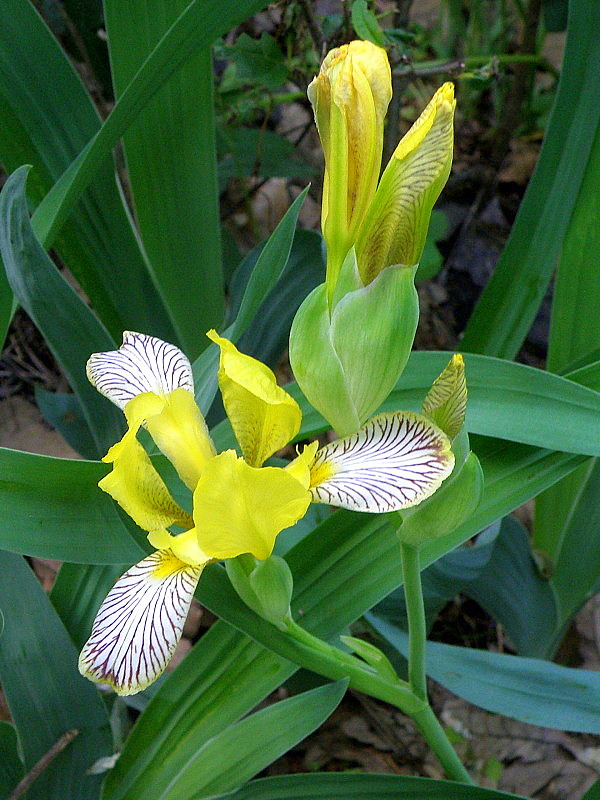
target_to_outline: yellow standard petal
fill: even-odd
[[[191,393],[183,388],[178,388],[168,394],[161,396],[151,393],[137,395],[125,405],[125,413],[130,428],[144,424],[162,453],[172,462],[183,482],[193,491],[207,461],[214,456],[215,450],[204,420]]]
[[[142,529],[149,531],[167,527],[174,524],[187,528],[193,526],[193,519],[173,499],[162,479],[152,464],[147,454],[136,438],[137,428],[132,428],[124,435],[123,439],[111,448],[103,460],[113,464],[113,469],[98,484],[101,489],[109,494]]]
[[[447,82],[436,93],[423,112],[399,144],[383,174],[373,201],[358,233],[356,250],[359,272],[364,283],[368,284],[387,266],[398,264],[413,266],[419,262],[423,249],[432,208],[449,175],[453,151],[453,123],[455,103],[453,85]]]
[[[262,561],[271,555],[277,534],[296,523],[306,512],[311,500],[310,492],[291,474],[284,469],[269,467],[259,469],[251,467],[231,449],[218,455],[207,465],[194,494],[194,516],[200,549],[209,557],[215,559],[226,559],[249,553]]]
[[[91,634],[82,649],[79,660],[79,671],[94,682],[111,684],[118,695],[131,695],[144,689],[164,671],[173,654],[180,639],[190,603],[204,565],[200,564],[192,566],[179,560],[170,550],[160,550],[146,557],[119,578],[102,604],[94,621]]]
[[[220,347],[219,385],[227,414],[245,459],[251,466],[260,466],[266,459],[293,439],[301,426],[301,411],[295,400],[277,384],[273,372],[265,365],[253,358],[239,352],[233,343],[211,331],[206,335]]]
[[[442,372],[434,382],[423,403],[422,413],[431,419],[452,440],[460,431],[464,424],[466,414],[467,392],[463,355],[455,354]]]

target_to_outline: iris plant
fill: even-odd
[[[208,335],[220,348],[219,384],[224,404],[242,455],[231,449],[217,454],[203,418],[195,402],[191,365],[179,348],[151,336],[127,332],[120,350],[95,354],[88,361],[88,376],[98,390],[123,410],[129,427],[122,439],[109,450],[104,460],[114,466],[99,484],[147,534],[155,551],[120,576],[101,606],[80,657],[80,671],[94,681],[111,684],[122,696],[140,691],[157,678],[166,667],[180,639],[187,611],[205,565],[249,553],[260,561],[270,557],[278,534],[303,517],[312,501],[364,512],[391,512],[414,506],[433,494],[455,465],[449,437],[427,415],[404,411],[375,415],[354,433],[319,448],[317,441],[298,448],[296,457],[285,467],[264,466],[264,462],[298,435],[302,414],[295,400],[278,385],[270,368],[237,350],[231,342],[211,331]],[[193,495],[192,515],[177,504],[136,436],[144,427]]]

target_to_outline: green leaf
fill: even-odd
[[[121,520],[112,500],[98,488],[97,483],[106,474],[107,466],[98,462],[77,461],[41,456],[0,448],[0,488],[3,499],[3,517],[0,526],[0,548],[23,554],[82,563],[118,564],[135,562],[145,554],[128,532]]]
[[[31,227],[25,193],[28,168],[23,166],[7,179],[0,196],[0,249],[9,281],[16,297],[41,332],[81,403],[96,445],[96,455],[103,455],[111,444],[120,438],[125,427],[122,413],[95,390],[86,377],[85,367],[87,359],[92,352],[113,349],[114,343],[107,331],[52,263],[36,238]]]
[[[219,143],[219,180],[221,188],[225,188],[228,182],[233,178],[247,178],[251,176],[272,177],[293,177],[310,179],[314,174],[314,169],[294,156],[296,147],[288,138],[265,129],[247,128],[226,128],[220,132]]]
[[[581,800],[599,800],[600,796],[600,779],[598,779],[588,790],[582,797]]]
[[[380,26],[374,13],[369,9],[367,0],[355,0],[352,4],[351,19],[354,30],[359,38],[370,41],[383,48],[384,42],[384,34]]]
[[[600,711],[597,700],[600,689],[600,675],[586,670],[577,670],[540,660],[453,646],[436,642],[428,642],[426,646],[427,672],[432,678],[455,694],[482,708],[530,724],[577,732],[600,733]],[[406,657],[408,653],[408,634],[371,614],[366,617],[379,634]]]
[[[287,211],[275,230],[266,242],[247,256],[251,263],[255,262],[234,318],[222,334],[235,343],[249,326],[267,296],[275,286],[288,261],[294,237],[298,215],[308,189],[308,186],[295,200]],[[193,364],[194,381],[196,389],[196,400],[202,412],[207,413],[217,392],[217,374],[219,359],[219,347],[213,344],[207,348]],[[246,270],[246,259],[238,270]],[[254,254],[259,251],[258,259]]]
[[[105,800],[136,800],[159,787],[168,787],[172,775],[180,773],[199,750],[209,741],[245,715],[296,670],[292,664],[274,655],[223,622],[216,622],[184,660],[160,687],[137,722],[114,769],[107,775],[104,793]]]
[[[240,338],[237,344],[240,350],[272,366],[276,364],[287,345],[291,324],[296,311],[303,300],[313,288],[324,280],[325,268],[323,257],[321,236],[314,231],[296,230],[293,242],[287,263],[276,285],[268,294],[258,309],[250,326]],[[232,285],[230,297],[232,304],[236,302]],[[248,278],[235,274],[240,283]],[[238,286],[238,292],[243,287]]]
[[[340,702],[345,692],[347,680],[329,684],[277,703],[255,713],[220,733],[204,745],[187,764],[181,773],[173,775],[167,787],[156,787],[154,792],[146,793],[147,800],[191,800],[195,798],[208,797],[237,787],[266,767],[323,723]]]
[[[209,48],[205,48],[188,60],[182,68],[163,85],[126,131],[123,139],[129,177],[140,233],[158,292],[168,310],[179,341],[188,355],[194,359],[206,346],[205,331],[221,324],[224,309],[212,86],[212,60]],[[104,4],[114,86],[117,99],[122,97],[130,81],[177,17],[189,4],[189,0],[148,0],[143,3],[106,0]]]
[[[8,173],[25,163],[34,164],[33,173],[28,191],[30,198],[36,205],[100,127],[99,116],[70,60],[62,51],[55,37],[48,29],[32,3],[19,0],[7,0],[0,5],[0,159]],[[114,169],[110,158],[103,158],[98,165],[97,175],[74,209],[72,219],[54,245],[62,261],[74,275],[113,336],[119,336],[122,330],[130,328],[169,338],[173,333],[164,309],[160,305],[147,271],[146,263],[116,181]]]
[[[98,449],[85,419],[85,415],[77,396],[73,394],[55,393],[50,392],[39,386],[35,386],[35,397],[37,405],[45,420],[60,433],[70,446],[84,458],[93,459],[98,455]]]
[[[90,141],[56,183],[34,214],[34,226],[43,244],[49,246],[69,215],[82,191],[89,183],[115,143],[158,90],[191,56],[212,43],[216,38],[266,5],[265,0],[246,0],[208,5],[200,0],[193,0],[174,22],[132,79],[97,134]]]
[[[597,312],[600,301],[600,260],[597,254],[600,247],[600,236],[596,222],[600,211],[598,196],[600,189],[600,127],[596,135],[577,201],[567,231],[555,281],[548,353],[547,369],[559,373],[585,356],[587,362],[592,359],[598,344],[598,327]],[[588,480],[592,479],[593,464],[590,463],[540,497],[536,503],[533,544],[546,566],[547,572],[552,572],[559,560],[565,565],[567,559],[576,555],[570,542],[574,530],[570,523],[573,513],[582,519],[593,518],[596,512],[597,500],[587,491],[589,509],[581,508],[581,496]],[[594,364],[590,364],[578,372],[600,389],[600,373]],[[589,579],[585,586],[581,585],[583,600],[589,588]],[[594,553],[588,553],[593,564],[598,561]],[[577,606],[572,597],[566,605]],[[561,551],[564,547],[568,551],[563,558]]]
[[[485,356],[465,355],[468,392],[467,415],[466,423],[468,431],[557,450],[592,455],[600,455],[600,394],[565,378],[553,375],[531,367]],[[433,381],[449,361],[450,352],[412,352],[401,379],[380,409],[387,411],[402,409],[419,410],[423,400]],[[304,416],[298,439],[326,430],[327,424],[303,399],[295,383],[285,387],[300,404]]]
[[[0,752],[3,756],[0,760],[0,795],[7,798],[23,775],[23,765],[18,753],[18,743],[16,730],[13,725],[5,721],[0,721]]]
[[[596,35],[600,24],[600,5],[571,3],[566,47],[557,97],[535,171],[522,202],[508,242],[490,280],[467,326],[461,346],[465,351],[514,358],[535,317],[559,257],[589,159],[600,116],[600,38]]]
[[[64,563],[60,568],[50,594],[52,604],[76,647],[80,649],[88,638],[98,609],[115,582],[126,570],[130,564],[93,565]]]
[[[408,800],[524,800],[519,796],[489,789],[440,780],[379,774],[363,774],[355,772],[285,775],[253,781],[241,789],[226,796],[227,800],[375,800],[400,800],[404,798]]]
[[[242,80],[246,80],[254,86],[258,84],[272,91],[277,89],[288,79],[288,69],[282,52],[273,36],[263,31],[259,40],[253,39],[247,33],[242,33],[233,45],[223,48],[236,66],[237,77]]]
[[[99,778],[85,774],[97,759],[111,754],[112,744],[108,719],[102,701],[93,685],[78,673],[76,651],[34,575],[21,557],[4,552],[0,556],[0,607],[4,620],[0,658],[0,675],[13,720],[17,729],[27,771],[65,734],[75,728],[78,732],[75,738],[37,779],[28,793],[30,800],[60,800],[75,796],[81,800],[92,800],[98,796]]]

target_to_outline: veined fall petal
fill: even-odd
[[[88,378],[98,391],[123,410],[128,401],[140,394],[151,392],[158,395],[165,395],[178,388],[183,388],[192,393],[194,389],[191,365],[187,358],[178,348],[155,337],[129,331],[123,333],[123,343],[118,350],[92,354],[88,360],[86,369]]]
[[[181,636],[185,620],[203,565],[189,565],[179,560],[168,550],[154,552],[132,567],[118,579],[99,609],[89,638],[82,648],[79,660],[79,671],[93,681],[112,685],[118,694],[127,695],[139,692],[155,680],[164,670],[172,656]]]
[[[325,446],[318,451],[311,467],[311,489],[313,500],[352,510],[379,513],[395,511],[415,505],[431,495],[452,471],[454,459],[449,440],[439,428],[422,415],[406,411],[376,415],[355,433]]]
[[[295,400],[277,384],[273,372],[265,365],[250,356],[240,353],[232,342],[218,335],[212,330],[206,335],[220,347],[219,384],[225,408],[245,460],[252,466],[261,466],[267,458],[287,444],[298,432],[301,422],[301,411]]]
[[[356,242],[358,266],[363,282],[367,285],[385,267],[393,264],[416,265],[421,258],[432,208],[448,177],[453,156],[453,123],[455,103],[453,85],[447,82],[440,88],[417,120],[400,142],[383,173],[376,193],[361,226]]]
[[[306,512],[311,500],[311,494],[294,475],[284,469],[275,467],[254,468],[250,466],[231,449],[218,455],[207,465],[194,494],[194,516],[200,549],[212,559],[226,559],[249,553],[262,561],[271,555],[277,534],[296,523]]]

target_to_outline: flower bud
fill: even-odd
[[[293,578],[287,562],[283,558],[273,555],[263,561],[257,560],[247,554],[236,558],[227,560],[225,564],[229,578],[236,591],[246,605],[267,621],[278,627],[282,627],[284,620],[290,616],[290,603],[293,590]]]
[[[401,266],[393,266],[383,270],[371,284],[363,287],[357,276],[353,249],[344,263],[340,277],[345,293],[330,313],[325,283],[317,287],[305,300],[295,316],[290,335],[289,358],[298,384],[309,401],[341,436],[355,432],[383,403],[399,378],[409,356],[418,320],[418,298],[414,285],[414,269]]]
[[[422,413],[427,416],[446,433],[450,439],[454,439],[463,427],[466,413],[467,393],[464,362],[461,354],[454,354],[446,367],[434,382],[425,399],[422,406]]]
[[[437,92],[395,150],[381,178],[375,195],[361,224],[356,243],[358,269],[364,284],[368,284],[387,266],[394,264],[416,266],[422,255],[432,208],[448,178],[453,154],[453,123],[455,103],[453,83],[446,83]]]
[[[385,50],[367,41],[354,41],[329,52],[323,62],[319,73],[308,87],[308,96],[312,105],[325,156],[325,170],[322,207],[322,228],[328,251],[328,272],[327,279],[330,299],[346,254],[354,242],[358,228],[374,196],[381,166],[384,120],[392,92],[390,67]]]

